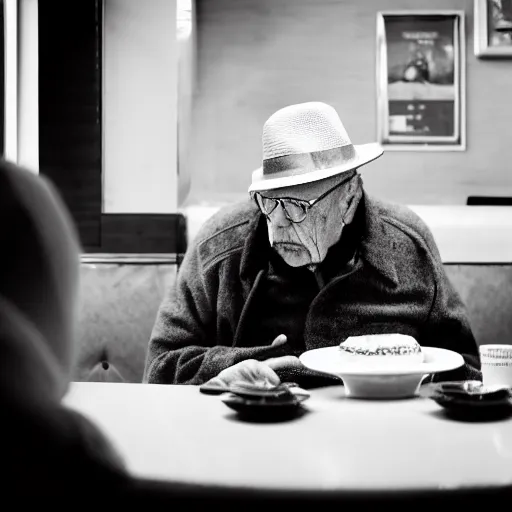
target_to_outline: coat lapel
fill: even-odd
[[[396,270],[392,237],[389,232],[389,228],[386,223],[382,220],[380,212],[375,202],[371,197],[364,193],[364,203],[366,224],[365,233],[361,241],[361,254],[362,258],[383,276],[389,280],[395,287],[399,284],[398,276]]]

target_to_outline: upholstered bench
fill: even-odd
[[[159,305],[166,289],[174,283],[177,267],[175,263],[153,261],[149,260],[143,263],[109,262],[82,263],[81,274],[82,281],[81,286],[82,295],[79,328],[79,349],[73,379],[79,381],[141,382],[148,342]]]

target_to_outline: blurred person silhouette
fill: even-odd
[[[68,389],[75,352],[75,337],[79,291],[79,263],[80,245],[75,228],[68,211],[51,181],[5,160],[0,160],[0,331],[0,400],[3,441],[1,461],[5,471],[1,479],[4,500],[15,497],[17,507],[30,503],[40,506],[48,504],[57,509],[70,507],[145,506],[162,503],[178,506],[182,503],[200,502],[222,504],[236,503],[251,497],[251,492],[224,488],[174,482],[160,482],[133,477],[127,472],[123,458],[113,447],[110,440],[88,419],[81,414],[62,405],[61,401]],[[274,498],[263,493],[258,499]]]
[[[73,360],[79,277],[79,244],[73,224],[60,197],[50,181],[6,161],[0,161],[0,168],[0,323],[0,401],[2,409],[4,444],[2,462],[7,470],[7,480],[3,477],[4,491],[28,498],[73,494],[85,498],[85,489],[95,495],[102,489],[114,494],[128,483],[122,461],[109,442],[93,424],[81,415],[59,404],[67,390]]]

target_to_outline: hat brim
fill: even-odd
[[[263,175],[262,167],[255,170],[252,174],[252,183],[248,190],[250,192],[275,189],[314,182],[360,167],[371,162],[379,157],[383,154],[383,147],[378,143],[367,143],[369,144],[354,145],[356,156],[347,164],[306,173],[284,177],[272,178]]]

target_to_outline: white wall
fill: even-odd
[[[512,144],[510,140],[510,126],[512,118],[512,60],[480,60],[473,55],[473,0],[198,0],[197,18],[198,30],[198,80],[192,145],[197,149],[190,163],[192,188],[188,203],[207,201],[229,194],[246,195],[251,173],[261,163],[261,131],[264,122],[274,111],[288,104],[314,100],[326,101],[336,107],[354,143],[376,141],[376,90],[375,75],[376,15],[379,10],[452,9],[465,11],[467,68],[467,150],[463,152],[390,152],[361,170],[367,190],[386,199],[407,204],[464,204],[468,195],[512,195]]]
[[[178,0],[178,163],[178,205],[187,197],[191,186],[190,161],[194,148],[191,142],[192,125],[193,121],[192,117],[196,82],[196,60],[197,44],[196,31],[195,0]]]
[[[105,0],[104,17],[103,116],[103,213],[171,213],[177,210],[177,68],[176,7],[176,0]]]

